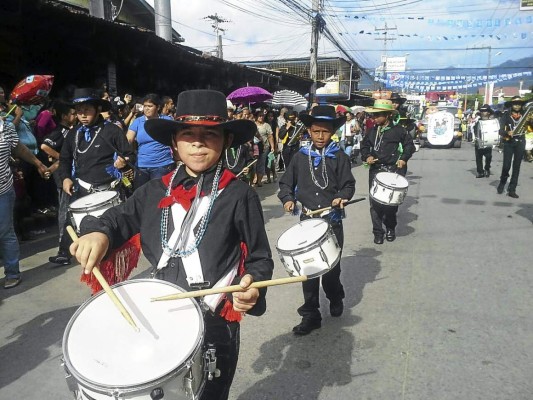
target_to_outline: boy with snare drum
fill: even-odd
[[[255,191],[223,166],[224,150],[251,141],[257,128],[252,120],[228,120],[226,100],[223,93],[207,90],[184,91],[178,96],[176,120],[150,119],[145,124],[146,131],[156,141],[173,149],[181,161],[176,170],[160,179],[151,180],[141,187],[125,202],[107,211],[99,218],[87,216],[81,224],[82,237],[70,247],[87,274],[100,262],[109,249],[116,249],[137,233],[141,233],[143,253],[152,265],[156,265],[155,277],[176,284],[187,291],[212,287],[221,282],[238,283],[247,290],[216,298],[211,304],[204,298],[205,344],[213,344],[216,351],[216,366],[221,375],[207,382],[200,399],[227,399],[236,368],[239,349],[239,322],[244,314],[261,315],[266,311],[265,289],[248,288],[252,282],[271,279],[273,263],[266,233],[260,200]]]
[[[341,248],[343,247],[343,239],[342,212],[343,204],[349,200],[355,192],[355,179],[351,171],[349,158],[331,138],[337,129],[345,123],[346,117],[336,117],[335,108],[331,106],[315,106],[312,110],[312,114],[302,114],[299,119],[307,127],[311,137],[312,143],[306,147],[302,147],[293,157],[290,164],[286,166],[286,171],[279,183],[280,189],[278,196],[282,203],[286,212],[294,212],[296,199],[301,202],[305,211],[311,211],[330,206],[334,207],[328,214],[323,216],[330,224]],[[302,283],[304,299],[304,304],[297,310],[302,318],[301,323],[293,328],[294,335],[308,335],[312,330],[320,328],[322,319],[319,308],[319,292],[320,278],[327,298],[330,302],[330,312],[333,317],[338,317],[342,315],[344,307],[343,303],[344,291],[340,278],[341,269],[339,261],[330,271],[318,278],[311,279]],[[302,214],[301,219],[311,218]]]

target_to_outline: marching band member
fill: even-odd
[[[181,161],[176,170],[160,179],[151,180],[137,190],[126,202],[108,210],[99,218],[87,216],[81,224],[82,237],[70,247],[87,274],[100,262],[108,250],[119,247],[132,236],[141,232],[143,253],[152,265],[157,265],[156,277],[176,284],[186,290],[211,287],[220,281],[225,285],[239,282],[246,291],[217,296],[211,303],[206,298],[204,304],[209,307],[205,314],[205,344],[215,344],[217,365],[222,375],[208,381],[200,399],[227,399],[237,364],[239,348],[239,322],[243,314],[260,315],[266,311],[265,289],[247,288],[252,282],[270,279],[274,270],[259,197],[255,191],[224,168],[222,158],[225,149],[251,141],[257,128],[252,120],[228,120],[225,95],[219,92],[208,90],[183,91],[178,98],[176,120],[152,119],[147,121],[145,127],[148,134],[163,145],[170,146],[177,152]]]
[[[279,183],[280,189],[278,196],[282,203],[286,212],[294,212],[296,196],[306,210],[313,210],[331,206],[336,208],[323,217],[330,223],[342,251],[344,238],[342,222],[342,212],[343,204],[351,198],[355,192],[355,179],[352,175],[349,158],[331,138],[335,132],[346,121],[344,116],[336,118],[335,108],[331,106],[314,106],[311,115],[305,114],[300,115],[301,121],[308,129],[311,136],[312,144],[306,147],[301,147],[299,152],[294,155]],[[321,316],[319,308],[319,292],[320,278],[326,296],[330,302],[330,313],[334,318],[342,315],[344,307],[343,301],[345,294],[340,278],[341,269],[339,261],[330,271],[318,278],[308,280],[302,283],[304,299],[304,304],[297,310],[302,319],[301,323],[293,328],[294,335],[307,335],[313,330],[321,327]],[[310,218],[302,214],[301,220]]]
[[[490,169],[492,157],[492,145],[483,147],[481,147],[482,138],[482,134],[481,129],[482,123],[479,122],[491,119],[494,112],[488,104],[485,104],[479,109],[480,113],[480,120],[477,121],[474,127],[475,147],[476,165],[477,173],[476,178],[489,177],[490,175]],[[485,165],[483,168],[483,157],[485,157]]]
[[[516,135],[514,131],[523,115],[523,106],[526,102],[518,96],[514,96],[511,100],[504,103],[504,106],[510,110],[502,115],[500,122],[500,135],[504,144],[503,151],[503,161],[502,170],[500,178],[500,182],[497,188],[497,193],[502,194],[504,190],[512,164],[512,172],[510,182],[508,186],[508,196],[514,198],[519,198],[516,189],[521,163],[524,156],[525,148],[525,134],[517,132]]]
[[[390,100],[376,100],[373,107],[369,107],[364,110],[372,117],[376,125],[364,136],[361,146],[361,157],[370,166],[369,175],[369,188],[371,188],[374,178],[380,171],[387,170],[405,176],[407,169],[407,162],[415,151],[413,139],[401,125],[394,125],[393,120],[398,114]],[[395,229],[397,224],[396,214],[398,210],[398,206],[383,205],[370,198],[370,213],[373,227],[374,243],[383,245],[385,234],[387,241],[394,241],[396,237]],[[385,224],[386,231],[382,228]]]

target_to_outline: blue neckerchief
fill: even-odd
[[[83,133],[86,142],[90,142],[92,138],[91,136],[92,132],[92,128],[90,126],[86,126],[82,125],[79,129],[78,127],[78,132]]]
[[[111,164],[107,166],[106,167],[105,169],[108,174],[116,179],[121,179],[122,177],[122,173],[113,165],[115,164]],[[114,157],[113,158],[115,162],[118,156],[117,153],[114,153]]]
[[[311,147],[307,146],[308,147],[301,147],[299,151],[305,155],[309,156],[309,152],[313,160],[313,164],[316,168],[320,164],[322,157],[321,153]],[[326,147],[324,153],[325,157],[336,159],[335,153],[341,149],[336,142],[331,141]]]

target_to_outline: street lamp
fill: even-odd
[[[488,46],[488,58],[487,75],[485,89],[485,104],[487,104],[491,105],[492,103],[492,90],[490,90],[490,86],[489,79],[491,67],[491,46]],[[498,52],[494,55],[497,56],[503,53],[502,52]]]

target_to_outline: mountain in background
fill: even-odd
[[[533,70],[533,57],[528,57],[517,60],[509,60],[499,65],[491,66],[490,75],[497,75],[531,71]],[[404,74],[410,74],[414,75],[418,73],[427,76],[444,76],[453,75],[457,76],[468,75],[486,75],[488,68],[463,68],[449,67],[433,71],[432,70],[424,71],[411,71],[407,70]],[[527,89],[533,87],[533,76],[527,77],[518,77],[508,80],[496,83],[494,87],[500,87],[519,86],[521,80],[523,81],[522,88]],[[370,88],[378,84],[364,73],[359,84],[359,89],[366,89]],[[485,86],[482,82],[479,86]]]

